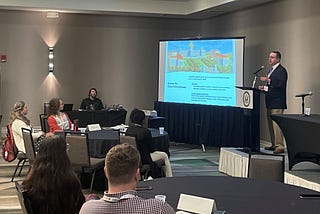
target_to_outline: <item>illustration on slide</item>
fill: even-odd
[[[232,67],[233,66],[232,61],[233,54],[232,47],[232,42],[228,42],[223,46],[216,46],[215,44],[201,43],[201,41],[189,41],[179,43],[175,42],[173,45],[168,44],[168,55],[167,59],[168,59],[166,71],[169,72],[195,72],[218,73],[232,73],[233,70]]]

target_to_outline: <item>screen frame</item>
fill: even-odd
[[[161,52],[160,48],[161,42],[182,41],[189,41],[210,40],[229,40],[231,39],[242,40],[242,54],[241,52],[242,60],[242,66],[240,66],[242,70],[241,79],[241,83],[234,85],[236,86],[240,86],[242,87],[244,83],[245,73],[244,67],[245,61],[245,53],[246,37],[244,36],[240,36],[220,37],[202,37],[197,36],[197,37],[178,38],[164,39],[160,39],[158,42],[158,68],[157,89],[157,101],[160,102],[167,102],[169,101],[164,101],[164,98],[160,99],[159,95],[160,89],[160,83],[162,83],[162,86],[164,86],[164,78],[162,78],[162,82],[161,82],[160,73],[160,68],[162,61],[160,60],[164,58],[162,57],[161,56]],[[197,104],[193,103],[177,102],[173,102],[176,103],[196,105],[212,105],[210,104]],[[236,103],[234,107],[241,107],[237,104],[240,102],[236,101]],[[164,96],[164,93],[162,93],[162,96]],[[238,96],[238,93],[236,93],[236,96]],[[163,87],[162,91],[164,91]],[[237,98],[235,99],[239,99],[241,98]],[[161,72],[164,73],[164,71]]]

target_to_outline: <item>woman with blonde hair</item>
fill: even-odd
[[[60,131],[65,130],[67,130],[71,128],[71,121],[67,114],[61,111],[63,108],[63,103],[61,99],[59,98],[54,98],[50,100],[49,105],[49,112],[48,123],[50,132]]]
[[[28,109],[24,101],[19,101],[14,104],[14,105],[10,115],[10,122],[13,134],[13,139],[14,137],[15,144],[19,152],[21,152],[25,153],[24,141],[23,139],[22,132],[22,128],[24,128],[28,129],[32,131],[32,136],[34,140],[34,142],[37,142],[41,137],[45,137],[46,135],[43,131],[37,132],[33,132],[33,130],[30,121],[26,116],[28,112]],[[52,134],[52,133],[48,133],[47,136],[53,135]]]

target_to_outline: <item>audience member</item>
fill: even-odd
[[[102,101],[98,98],[96,97],[97,95],[97,89],[93,88],[92,87],[89,91],[89,97],[82,100],[81,104],[80,109],[89,110],[99,110],[103,109],[103,105]]]
[[[110,149],[106,156],[105,163],[105,169],[104,167],[105,174],[108,180],[108,192],[106,191],[102,199],[98,200],[91,200],[86,202],[82,207],[79,214],[115,214],[113,213],[122,214],[151,214],[173,214],[175,213],[172,207],[165,202],[155,199],[144,199],[138,196],[138,194],[135,190],[138,181],[140,177],[139,167],[140,159],[139,152],[131,146],[127,144],[119,144]]]
[[[83,203],[85,202],[85,198],[82,192],[80,182],[74,172],[66,152],[66,143],[64,139],[58,136],[50,136],[52,137],[45,138],[41,145],[38,153],[29,173],[28,174],[22,184],[24,190],[26,190],[31,202],[32,208],[35,214],[41,213],[52,214],[71,214],[78,213]]]
[[[131,112],[130,117],[131,124],[126,131],[127,132],[133,134],[136,136],[137,143],[137,147],[140,153],[141,157],[142,164],[154,164],[152,163],[158,160],[162,160],[166,163],[163,167],[164,172],[166,177],[172,177],[172,172],[170,162],[168,156],[165,152],[157,151],[154,150],[152,142],[152,138],[150,130],[142,126],[144,122],[145,118],[145,114],[142,110],[136,109],[135,109]]]
[[[54,98],[50,100],[49,105],[49,112],[48,123],[50,132],[52,132],[66,130],[70,129],[72,123],[70,119],[66,113],[61,111],[63,108],[63,103],[61,99],[59,98]]]
[[[25,153],[25,149],[24,142],[22,134],[22,128],[24,128],[28,129],[32,131],[32,136],[36,145],[38,145],[38,142],[47,135],[48,136],[52,135],[52,133],[49,133],[45,134],[45,133],[41,131],[37,132],[33,132],[33,129],[31,125],[30,121],[26,116],[28,112],[28,110],[27,106],[24,101],[19,101],[14,104],[14,105],[10,115],[10,122],[12,129],[13,136],[15,143],[16,146],[19,152],[21,152]]]

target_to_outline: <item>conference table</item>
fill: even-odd
[[[102,129],[104,130],[94,131],[88,132],[89,148],[90,153],[90,157],[100,158],[104,158],[109,149],[120,142],[119,137],[119,131],[110,129],[106,130]],[[151,133],[152,137],[153,148],[158,151],[162,151],[167,153],[169,157],[170,156],[169,149],[169,139],[168,134],[165,130],[163,134],[160,134],[158,129],[154,129],[150,128],[149,129]]]
[[[176,177],[160,178],[148,181],[139,182],[138,186],[151,186],[153,190],[147,190],[139,191],[139,195],[144,198],[154,198],[154,196],[159,194],[166,195],[166,201],[175,209],[177,208],[179,197],[181,193],[214,199],[218,210],[224,210],[227,214],[231,213],[242,214],[240,213],[249,214],[265,214],[304,213],[313,214],[320,213],[320,203],[319,192],[314,191],[307,189],[278,182],[223,176],[186,176],[184,177]],[[313,194],[319,198],[300,198],[300,194]]]
[[[313,162],[320,165],[320,145],[319,141],[320,137],[320,115],[313,115],[307,116],[295,114],[285,114],[281,115],[271,115],[271,117],[279,126],[285,138],[287,146],[289,165],[289,169],[291,170],[295,164],[305,161]]]
[[[100,110],[94,111],[78,110],[68,111],[66,112],[72,121],[76,119],[79,120],[79,126],[81,127],[85,127],[89,124],[100,124],[101,127],[110,127],[121,124],[125,124],[126,117],[127,111],[124,109],[110,109],[108,110]]]

